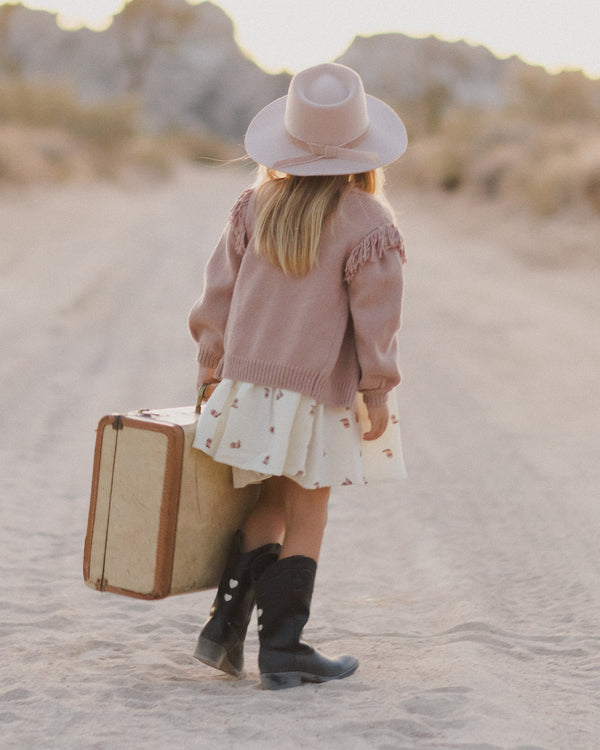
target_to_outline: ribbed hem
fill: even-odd
[[[306,368],[299,368],[282,362],[268,362],[235,355],[226,354],[217,373],[218,377],[285,389],[311,396],[321,403],[337,406],[352,406],[357,392],[357,383],[353,382],[334,383],[316,371]]]

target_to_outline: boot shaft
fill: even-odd
[[[317,565],[313,559],[301,555],[279,560],[266,570],[256,583],[256,599],[258,611],[260,649],[259,654],[259,667],[263,686],[268,689],[281,689],[299,686],[303,682],[322,682],[349,676],[358,668],[358,662],[354,657],[346,656],[330,659],[322,655],[301,640],[302,631],[309,617]]]
[[[300,643],[301,632],[309,618],[317,566],[316,562],[311,558],[300,556],[293,556],[279,560],[265,571],[256,583],[256,597],[261,649],[290,650],[304,650],[306,646]]]
[[[280,544],[268,544],[246,553],[241,553],[242,536],[241,532],[236,532],[210,613],[213,627],[228,627],[235,626],[243,637],[249,622],[255,599],[254,585],[255,577],[253,570],[264,570],[276,561],[280,550]]]
[[[209,617],[203,627],[198,640],[194,656],[205,663],[233,675],[241,674],[244,662],[243,651],[245,638],[254,605],[254,583],[256,574],[265,570],[276,561],[280,550],[280,544],[268,544],[247,553],[241,553],[242,535],[239,531],[235,536]]]

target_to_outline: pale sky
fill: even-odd
[[[435,35],[447,40],[465,39],[471,43],[485,45],[501,58],[517,54],[530,63],[543,65],[554,72],[564,68],[581,68],[594,77],[600,77],[600,0],[453,0],[212,0],[229,13],[235,23],[238,42],[255,61],[270,71],[286,70],[293,72],[314,64],[334,59],[342,53],[355,36],[391,31],[417,36]],[[60,13],[59,20],[63,26],[74,27],[84,24],[99,29],[107,26],[111,18],[123,5],[123,0],[25,0],[22,4]],[[0,0],[2,4],[15,0]]]

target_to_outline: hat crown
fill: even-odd
[[[325,73],[308,84],[306,88],[306,96],[308,100],[320,105],[325,105],[338,104],[346,99],[350,93],[346,85],[337,78],[329,73]]]
[[[295,75],[290,83],[285,112],[285,126],[288,133],[296,139],[309,143],[338,146],[350,143],[364,134],[369,126],[366,98],[362,82],[358,74],[348,67],[334,63],[327,63],[303,71]]]

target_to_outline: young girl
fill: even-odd
[[[227,226],[207,266],[203,295],[190,312],[189,327],[198,345],[199,384],[217,384],[200,416],[194,446],[233,468],[235,486],[260,483],[259,500],[241,531],[237,533],[209,618],[200,635],[194,656],[203,662],[236,676],[242,672],[244,640],[255,600],[258,608],[260,682],[269,690],[348,677],[359,664],[351,655],[328,659],[299,639],[309,611],[331,486],[365,483],[364,447],[373,446],[388,477],[403,476],[403,464],[396,416],[389,417],[388,395],[399,382],[396,341],[401,312],[403,243],[390,211],[380,194],[380,168],[403,154],[407,141],[402,121],[386,104],[364,93],[362,81],[353,70],[338,64],[324,64],[302,71],[292,78],[288,95],[266,106],[249,125],[245,141],[246,151],[260,166],[256,186],[242,193],[232,209]]]

